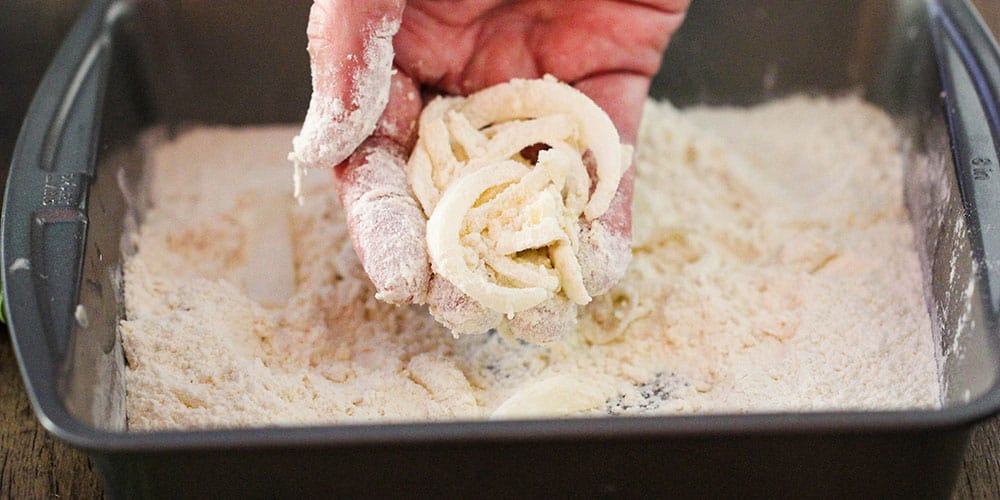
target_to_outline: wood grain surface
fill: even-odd
[[[90,464],[85,455],[49,437],[33,415],[18,372],[9,338],[5,330],[0,335],[0,498],[29,499],[60,498],[103,498],[100,485]],[[986,422],[973,433],[953,495],[954,500],[1000,498],[1000,416]],[[1000,0],[973,0],[994,32],[1000,35]]]
[[[10,340],[4,327],[0,337],[0,497],[15,499],[78,498],[98,498],[103,496],[98,481],[89,461],[84,454],[50,437],[36,419],[32,411],[20,377]]]

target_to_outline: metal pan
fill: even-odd
[[[996,328],[1000,295],[1000,173],[996,147],[1000,142],[1000,56],[982,23],[967,3],[959,0],[694,2],[686,24],[673,42],[651,93],[678,103],[750,104],[793,93],[840,94],[859,91],[892,114],[907,139],[908,165],[905,190],[923,261],[925,292],[942,351],[943,409],[934,411],[842,412],[491,422],[461,422],[131,433],[125,429],[123,359],[116,326],[121,316],[121,261],[132,250],[122,237],[141,216],[142,163],[135,138],[147,127],[192,122],[240,124],[301,121],[309,94],[304,28],[309,2],[194,2],[93,0],[67,38],[40,87],[22,128],[10,170],[2,226],[3,275],[11,334],[30,399],[39,419],[52,434],[88,452],[111,497],[448,496],[675,496],[946,497],[952,488],[972,425],[1000,409],[1000,337]]]

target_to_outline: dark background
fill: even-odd
[[[60,41],[68,29],[76,14],[86,2],[82,0],[0,0],[0,162],[4,181],[17,134],[33,93]]]
[[[0,498],[93,498],[102,496],[99,484],[85,455],[49,437],[34,417],[22,385],[8,336],[4,328],[0,333]],[[5,181],[12,152],[20,125],[36,86],[74,17],[86,2],[82,0],[0,0],[0,181]],[[974,433],[954,495],[958,499],[981,498],[1000,498],[1000,418],[993,418]],[[1000,36],[1000,0],[972,0],[980,9],[994,33]]]

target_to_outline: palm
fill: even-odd
[[[669,36],[679,23],[685,2],[674,0],[651,1],[644,5],[640,2],[608,0],[533,0],[514,2],[502,0],[411,0],[404,11],[401,28],[395,39],[396,65],[420,83],[454,94],[466,94],[516,77],[531,78],[550,73],[567,82],[578,83],[596,76],[615,73],[650,77],[656,70]]]

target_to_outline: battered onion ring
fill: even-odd
[[[487,308],[511,316],[531,308],[561,293],[580,306],[592,300],[583,284],[581,268],[576,258],[580,217],[591,221],[606,212],[631,157],[631,148],[620,143],[619,135],[608,115],[583,93],[550,77],[539,80],[514,80],[465,97],[438,98],[426,106],[420,118],[418,140],[407,165],[409,183],[427,218],[427,246],[433,271]],[[549,147],[538,154],[534,166],[520,155],[523,150],[538,143]],[[589,150],[595,159],[596,183],[593,187],[582,156]]]
[[[486,272],[478,262],[480,258],[461,244],[460,237],[464,216],[485,191],[496,186],[511,183],[521,178],[528,172],[528,168],[514,161],[506,161],[488,168],[484,168],[460,179],[451,186],[438,205],[427,225],[428,250],[434,271],[447,279],[463,292],[490,309],[507,314],[511,314],[528,309],[551,297],[551,291],[538,287],[517,288],[501,286],[489,280]]]

